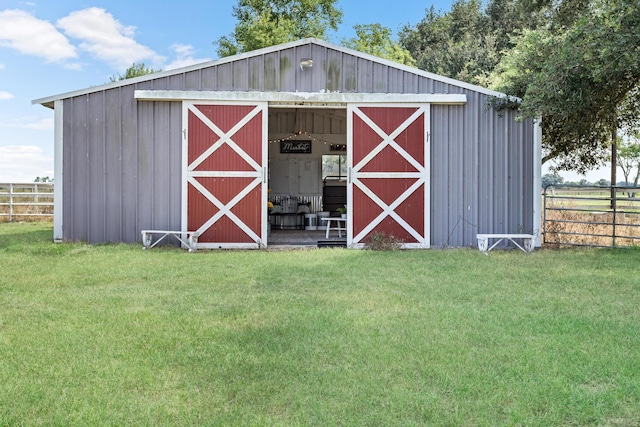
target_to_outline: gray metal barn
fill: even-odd
[[[199,248],[268,246],[267,200],[306,202],[310,212],[322,210],[335,186],[342,188],[348,210],[347,243],[356,248],[372,233],[382,231],[402,237],[408,247],[474,246],[476,233],[540,233],[540,128],[531,120],[517,120],[515,111],[499,113],[486,105],[489,98],[503,94],[412,68],[311,38],[209,62],[32,101],[55,109],[55,239],[91,242],[137,242],[143,229],[200,231]]]

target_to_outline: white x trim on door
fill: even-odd
[[[404,247],[429,247],[430,240],[429,233],[430,212],[429,191],[429,148],[428,144],[429,116],[429,104],[376,105],[364,104],[355,105],[348,104],[348,165],[350,166],[348,184],[349,227],[347,245],[352,246],[358,246],[363,244],[366,237],[379,226],[381,222],[388,218],[392,218],[411,236],[415,239],[416,243],[407,243]],[[363,111],[364,107],[383,108],[391,110],[395,107],[416,107],[415,111],[390,133],[386,132]],[[353,122],[354,116],[358,118],[381,138],[381,142],[360,160],[354,164],[353,136]],[[416,159],[396,142],[396,138],[417,120],[424,120],[424,134],[421,141],[414,142],[424,144],[424,158]],[[397,213],[396,209],[417,191],[422,188],[424,195],[424,212],[418,213],[424,216],[424,229],[417,229],[411,226],[404,217]],[[353,188],[358,188],[374,203],[381,208],[381,212],[355,235],[354,225],[353,221],[357,219],[359,207],[353,204]],[[374,171],[364,172],[365,167],[374,159],[379,156],[384,156],[383,152],[386,148],[390,148],[394,154],[400,155],[415,171],[394,172],[384,171]],[[367,179],[382,179],[387,181],[385,185],[393,186],[395,180],[400,178],[416,180],[391,203],[387,204],[366,183]]]

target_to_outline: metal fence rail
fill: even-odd
[[[560,246],[587,246],[602,247],[633,246],[640,245],[640,187],[593,187],[571,186],[549,186],[544,189],[543,196],[543,223],[544,243]]]
[[[54,194],[54,183],[0,183],[0,222],[33,219],[53,218]]]

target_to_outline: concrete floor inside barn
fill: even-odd
[[[306,247],[304,248],[318,247],[318,242],[329,242],[329,244],[334,245],[342,244],[346,245],[346,236],[343,231],[341,239],[338,235],[337,231],[332,230],[328,239],[325,236],[326,230],[320,230],[316,231],[312,230],[272,230],[271,234],[268,236],[267,241],[268,248],[295,247]]]

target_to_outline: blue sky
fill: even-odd
[[[134,62],[143,62],[148,66],[167,70],[217,58],[213,41],[232,32],[236,21],[231,12],[237,0],[182,0],[165,7],[151,6],[152,3],[127,0],[46,0],[24,1],[0,0],[0,182],[31,182],[38,176],[53,176],[53,111],[39,105],[31,105],[32,100],[70,91],[107,83],[110,77],[123,72]],[[406,24],[414,25],[424,17],[426,9],[432,6],[441,11],[448,11],[453,0],[404,0],[401,7],[389,7],[389,0],[351,1],[343,0],[338,2],[344,13],[342,25],[329,41],[339,44],[342,39],[354,37],[353,25],[379,22],[397,34],[398,29]]]

